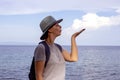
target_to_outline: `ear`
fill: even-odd
[[[48,28],[48,32],[51,33],[54,31],[54,24],[49,30]]]
[[[51,27],[48,31],[50,34],[52,31]]]

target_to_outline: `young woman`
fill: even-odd
[[[41,44],[40,44],[36,47],[34,55],[35,59],[35,68],[36,80],[65,80],[65,61],[72,62],[74,62],[78,60],[78,52],[76,43],[75,39],[79,34],[85,30],[86,29],[82,29],[81,31],[74,33],[71,37],[71,51],[70,53],[66,50],[62,48],[62,53],[55,44],[54,42],[57,37],[61,35],[61,26],[58,24],[64,19],[55,20],[52,16],[48,16],[46,17],[41,21],[40,26],[41,29],[43,33],[40,39],[45,41],[49,47],[50,51],[50,57],[46,67],[44,67],[46,59],[45,51],[45,47]]]

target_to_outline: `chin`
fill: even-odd
[[[57,35],[60,36],[62,34]]]

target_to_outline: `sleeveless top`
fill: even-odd
[[[58,47],[54,44],[50,44],[52,45],[48,45],[50,49],[50,57],[46,67],[44,68],[43,75],[43,80],[65,80],[65,61],[61,52]],[[35,61],[45,61],[46,60],[45,51],[45,47],[41,44],[39,44],[36,49],[34,55],[35,57]]]

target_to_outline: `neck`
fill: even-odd
[[[47,44],[53,44],[55,40],[56,37],[51,36],[47,36],[49,37],[45,40]]]

